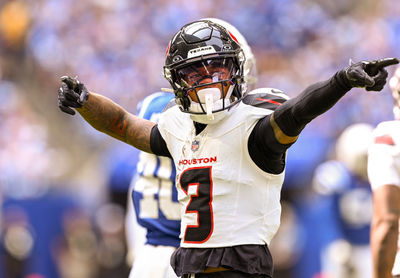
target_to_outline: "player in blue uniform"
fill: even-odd
[[[329,216],[325,224],[330,225],[332,237],[331,241],[324,249],[322,253],[322,272],[330,277],[347,277],[351,278],[372,277],[372,261],[369,243],[370,231],[370,225],[372,217],[372,193],[367,174],[367,157],[368,147],[372,139],[372,126],[365,123],[357,123],[346,128],[339,137],[336,143],[336,159],[327,161],[319,165],[316,169],[314,179],[314,189],[325,198],[330,207]]]
[[[130,243],[130,253],[134,259],[130,277],[140,278],[141,277],[176,277],[170,266],[170,257],[173,251],[179,246],[180,220],[180,207],[177,198],[177,191],[175,185],[175,178],[176,172],[173,162],[170,158],[157,156],[140,151],[136,172],[131,184],[129,202],[127,221],[129,223],[127,236]],[[139,105],[138,116],[147,120],[158,122],[158,118],[165,107],[174,97],[174,94],[159,92],[150,95],[143,100]],[[146,238],[142,238],[143,232]],[[140,232],[141,228],[146,229]],[[136,222],[134,219],[136,214]]]

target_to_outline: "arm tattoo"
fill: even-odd
[[[129,115],[128,120],[126,126],[126,143],[133,145],[137,148],[144,151],[148,152],[152,152],[150,145],[150,139],[151,131],[155,123],[143,119],[133,115]]]
[[[124,114],[120,112],[116,115],[110,126],[110,132],[114,132],[114,133],[119,135],[123,137],[125,135],[127,127],[127,122],[128,121],[124,120]]]
[[[96,129],[109,135],[117,139],[127,143],[145,152],[151,152],[150,143],[151,128],[156,124],[131,114],[126,111],[120,106],[107,98],[98,94],[90,93],[90,97],[83,107],[77,109],[84,119]]]

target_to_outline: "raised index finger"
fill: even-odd
[[[374,66],[380,69],[388,66],[394,65],[399,63],[399,60],[396,58],[385,58],[383,59],[377,60]]]

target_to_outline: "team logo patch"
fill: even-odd
[[[199,142],[198,140],[194,140],[193,142],[192,140],[191,150],[194,152],[198,150],[199,148]]]
[[[190,50],[188,53],[187,59],[188,58],[196,57],[198,56],[205,55],[209,54],[214,53],[216,52],[214,48],[215,47],[209,46],[203,46],[198,48]]]

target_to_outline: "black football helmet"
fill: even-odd
[[[163,74],[165,78],[169,81],[174,91],[177,103],[183,112],[194,114],[207,114],[219,112],[225,110],[239,102],[243,97],[246,92],[246,88],[243,75],[246,58],[243,50],[235,36],[223,26],[207,19],[203,19],[188,24],[182,27],[174,36],[170,42],[166,54],[166,59]],[[210,109],[198,94],[199,91],[218,83],[222,84],[222,91],[228,87],[228,93],[220,99],[213,99],[212,109]],[[222,74],[219,72],[210,73],[211,82],[203,85],[196,81],[196,75],[189,75],[197,68],[201,67],[208,68],[213,66],[226,68],[229,74]],[[194,91],[197,97],[198,103],[194,104],[192,99],[189,96],[189,91]],[[187,82],[187,76],[194,77],[193,82]]]

